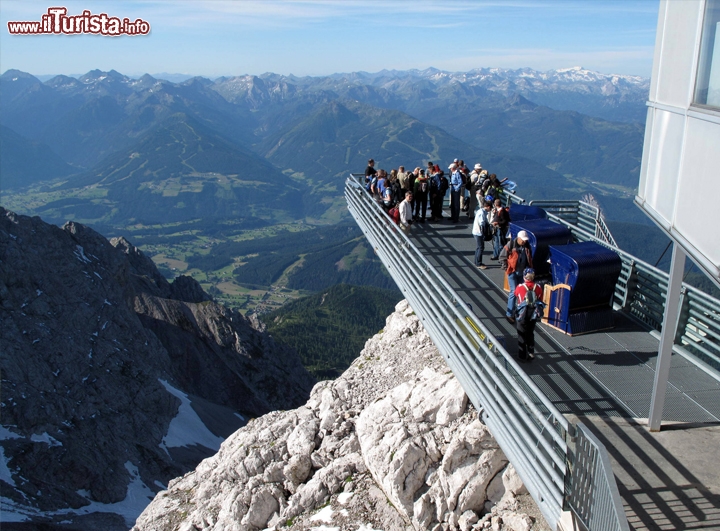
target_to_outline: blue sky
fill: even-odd
[[[452,71],[466,71],[478,67],[530,68],[542,70],[579,66],[606,73],[650,76],[655,38],[659,0],[532,0],[394,1],[384,0],[244,1],[70,1],[0,0],[0,72],[15,68],[37,75],[60,74],[81,74],[93,69],[115,70],[128,75],[165,72],[211,76],[272,73],[303,75],[320,75],[341,72],[434,67]],[[83,10],[150,22],[151,32],[146,36],[103,37],[94,35],[30,36],[9,35],[7,21],[38,21],[50,6],[67,6],[69,14],[80,14]]]

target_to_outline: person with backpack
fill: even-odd
[[[517,286],[514,293],[517,300],[520,301],[517,306],[516,317],[516,325],[518,336],[518,357],[521,362],[531,362],[534,358],[534,350],[535,346],[534,337],[534,332],[537,321],[542,319],[544,304],[542,300],[542,290],[540,286],[534,282],[535,272],[532,268],[525,268],[523,275],[523,283]]]
[[[381,202],[384,196],[386,184],[387,184],[387,172],[381,168],[378,172],[377,182],[372,190],[374,196],[377,201]]]
[[[393,199],[393,190],[391,186],[386,186],[384,190],[383,199],[383,205],[387,211],[388,210],[391,209],[395,203]]]
[[[488,268],[482,262],[482,255],[484,251],[485,243],[492,238],[492,227],[490,219],[491,203],[486,201],[482,203],[482,207],[476,212],[472,229],[472,233],[476,241],[475,262],[476,267],[483,270]]]
[[[498,198],[494,200],[494,207],[491,218],[491,222],[495,228],[493,239],[493,253],[490,260],[498,260],[502,248],[506,242],[506,235],[509,224],[511,220],[508,209],[502,206],[502,200]]]
[[[391,180],[390,186],[392,193],[392,200],[394,205],[398,204],[403,200],[405,192],[402,188],[398,178]]]
[[[526,231],[520,230],[515,239],[508,242],[503,248],[500,254],[501,266],[507,273],[509,292],[506,313],[506,318],[510,323],[515,324],[516,297],[515,293],[516,287],[522,282],[522,272],[527,268],[532,268],[532,252],[529,243],[529,237]]]
[[[443,205],[447,190],[449,189],[449,182],[443,171],[436,167],[437,171],[434,176],[437,183],[437,189],[431,201],[431,207],[432,221],[440,221],[444,218],[443,213]]]

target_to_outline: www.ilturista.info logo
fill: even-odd
[[[7,25],[10,34],[25,35],[65,34],[69,35],[80,34],[98,34],[107,36],[136,35],[147,35],[150,31],[150,23],[139,18],[134,21],[125,18],[111,17],[105,13],[93,14],[88,10],[84,10],[82,14],[69,16],[65,7],[52,7],[47,9],[47,14],[43,14],[40,22],[33,22],[27,21],[21,22],[9,21]]]

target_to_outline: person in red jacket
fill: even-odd
[[[507,271],[509,290],[508,302],[506,312],[506,318],[510,323],[515,324],[516,303],[515,290],[518,285],[523,281],[522,274],[525,269],[533,267],[532,258],[532,252],[529,243],[529,236],[526,231],[522,230],[517,233],[517,238],[508,242],[503,248],[499,256],[502,269]]]
[[[516,322],[518,337],[518,357],[521,362],[531,362],[534,358],[534,350],[535,346],[534,337],[535,324],[542,314],[542,308],[544,305],[542,301],[542,290],[540,286],[534,282],[535,272],[533,268],[525,268],[523,275],[523,283],[517,286],[514,293],[517,301]]]

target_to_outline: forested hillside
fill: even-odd
[[[313,295],[289,303],[280,309],[264,315],[262,319],[276,341],[295,348],[299,353],[304,366],[318,379],[326,379],[338,377],[359,354],[368,338],[383,328],[385,319],[402,297],[399,291],[339,284]]]

